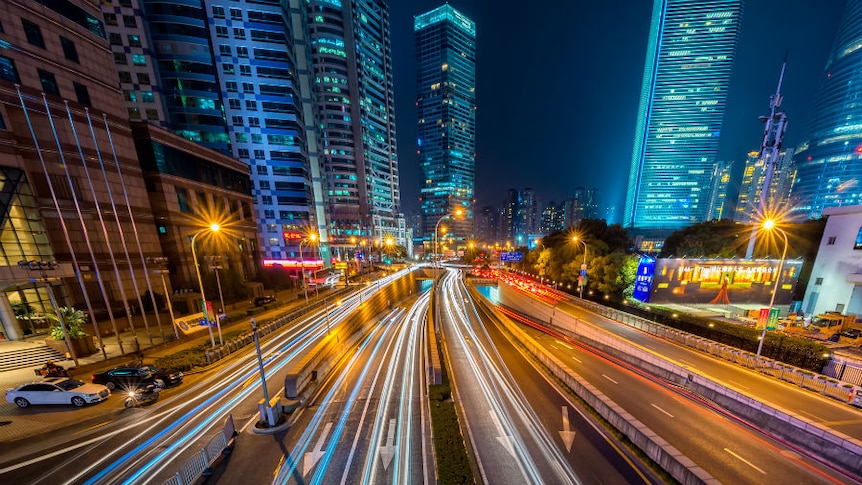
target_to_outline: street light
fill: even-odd
[[[301,282],[304,290],[305,302],[308,306],[308,297],[306,281],[305,273],[304,260],[302,249],[303,244],[309,241],[313,243],[317,240],[317,234],[313,233],[308,235],[308,239],[302,239],[299,244],[300,258]]]
[[[215,344],[211,325],[210,325],[208,308],[206,302],[204,287],[199,266],[196,255],[196,250],[195,241],[198,236],[206,231],[210,231],[216,234],[220,229],[220,225],[216,223],[212,223],[209,227],[198,231],[191,237],[191,246],[194,264],[200,288],[204,318],[207,324],[210,340],[211,338],[211,347],[214,348]],[[218,318],[216,318],[216,323],[218,330],[220,345],[223,345],[221,330]]]
[[[171,320],[175,335],[175,339],[178,340],[179,336],[172,306],[171,297],[166,284],[165,275],[170,273],[169,269],[163,266],[167,265],[168,259],[165,257],[156,257],[152,258],[147,258],[147,263],[162,265],[163,267],[158,269],[154,269],[152,273],[160,275],[163,284],[163,288]]]
[[[769,319],[772,311],[777,290],[780,283],[781,275],[788,248],[788,239],[785,231],[777,227],[775,221],[772,219],[768,219],[761,224],[763,228],[769,231],[775,230],[779,232],[783,238],[784,244],[783,250],[776,275],[774,279],[770,302],[766,320],[757,349],[756,356],[760,358],[767,331]]]
[[[583,263],[581,268],[582,274],[582,278],[580,282],[580,293],[579,297],[583,300],[583,290],[586,283],[587,273],[586,275],[587,265],[586,263],[587,259],[587,245],[585,241],[576,236],[571,239],[575,242],[579,242],[583,244],[585,249],[584,254],[584,258]]]
[[[214,270],[216,275],[217,282],[217,286],[219,293],[221,312],[226,315],[226,310],[224,302],[222,288],[220,282],[220,271],[223,267],[220,261],[215,261],[213,265],[210,266],[210,269]],[[221,315],[217,313],[216,317],[218,321]]]
[[[252,329],[256,352],[256,353],[264,398],[264,403],[260,407],[261,420],[271,426],[275,426],[276,422],[272,413],[268,411],[270,401],[267,388],[264,368],[255,318],[251,316],[250,323]]]
[[[434,240],[432,256],[432,261],[434,269],[434,278],[436,283],[437,270],[438,256],[437,258],[438,242],[438,231],[440,223],[445,219],[454,216],[458,216],[462,215],[464,211],[458,207],[454,212],[445,214],[439,218],[435,225],[434,234]]]

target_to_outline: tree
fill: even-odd
[[[65,338],[61,325],[61,319],[66,328],[66,331],[70,339],[78,339],[83,338],[87,335],[82,328],[87,318],[84,312],[73,307],[59,307],[59,315],[52,313],[47,313],[46,316],[52,323],[50,332],[52,337],[56,340],[64,340]]]

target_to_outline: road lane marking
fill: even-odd
[[[113,422],[112,420],[108,420],[110,421],[103,422],[83,429],[77,432],[76,434],[81,434],[91,430],[93,430],[109,424]]]
[[[571,350],[575,350],[573,349],[575,348],[561,341],[557,340],[555,340],[555,342]]]
[[[615,384],[617,384],[619,383],[610,377],[604,374],[602,374],[602,377],[606,378],[606,379]]]
[[[688,367],[695,368],[696,368],[696,365],[685,360],[679,359],[677,359],[678,362]]]
[[[674,418],[674,415],[673,415],[660,407],[653,403],[650,403],[652,407],[672,418]]]
[[[807,412],[803,410],[797,410],[798,413],[804,414],[818,421],[823,421],[822,417],[817,416],[813,414]]]
[[[745,389],[750,389],[750,387],[739,383],[732,380],[729,380],[727,381],[737,387],[739,387]]]
[[[729,449],[728,448],[724,448],[724,452],[725,451],[734,457],[753,468],[761,473],[761,474],[766,475],[766,472],[740,456]]]
[[[572,359],[578,362],[578,363],[582,363],[582,361],[576,357],[574,356],[572,356]]]
[[[555,350],[559,350],[559,348],[552,344],[549,344],[549,347],[555,349]]]

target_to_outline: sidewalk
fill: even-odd
[[[123,365],[139,359],[135,342],[136,337],[143,359],[149,364],[161,357],[175,353],[183,349],[210,343],[209,331],[201,331],[191,335],[185,335],[181,332],[176,340],[169,313],[159,313],[165,338],[163,340],[153,314],[148,314],[149,333],[152,338],[152,345],[143,324],[143,316],[132,317],[136,329],[135,336],[129,331],[119,333],[123,348],[122,352],[116,335],[103,336],[104,354],[101,350],[91,355],[79,357],[77,367],[72,359],[54,361],[67,369],[72,377],[88,382],[92,373]],[[255,318],[265,318],[288,313],[305,305],[303,294],[297,299],[297,290],[287,290],[276,293],[276,305],[269,304],[270,309],[257,314]],[[41,379],[34,372],[35,367],[0,372],[0,389],[4,389]],[[42,346],[47,334],[21,340],[0,342],[0,353],[31,347]],[[249,328],[249,317],[221,324],[222,335],[231,331]],[[313,302],[330,292],[326,290],[318,298],[309,293],[309,302]],[[218,330],[213,327],[213,337],[217,346],[219,342]],[[249,305],[239,303],[233,309],[253,308]]]

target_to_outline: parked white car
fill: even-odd
[[[13,403],[22,408],[26,408],[32,405],[53,404],[71,404],[80,408],[88,403],[96,403],[107,399],[110,394],[110,390],[105,385],[87,383],[66,377],[56,377],[54,378],[47,378],[41,381],[23,385],[16,388],[7,389],[5,395],[6,401]]]

